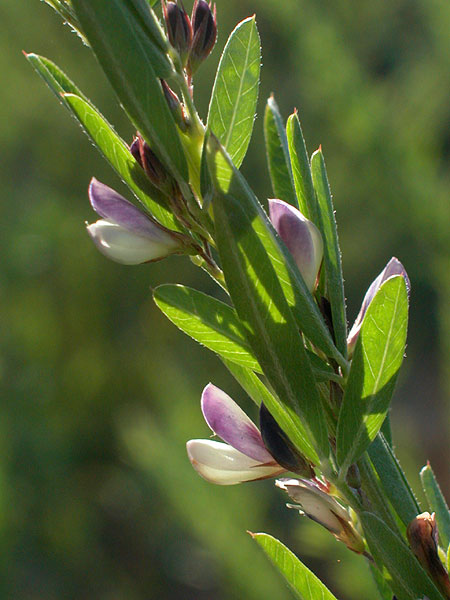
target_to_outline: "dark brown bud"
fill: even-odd
[[[140,144],[139,137],[135,137],[133,140],[132,144],[130,146],[130,152],[135,159],[139,164],[142,168],[143,167],[140,154],[140,147],[139,149]]]
[[[204,0],[195,0],[191,18],[193,33],[193,37],[191,50],[188,62],[188,72],[192,75],[211,52],[215,44],[217,36],[217,32],[216,9],[215,4],[211,9],[211,5]]]
[[[314,472],[312,466],[298,450],[294,446],[273,417],[264,404],[261,404],[259,418],[260,416],[260,428],[261,434],[264,444],[269,452],[278,463],[287,470],[302,476],[309,478],[314,477]]]
[[[429,574],[445,598],[450,598],[450,584],[449,577],[439,558],[438,551],[438,534],[435,517],[435,513],[431,514],[424,512],[416,517],[408,526],[407,531],[407,535],[410,546],[417,559]]]
[[[138,132],[130,147],[130,151],[136,160],[144,170],[150,180],[153,184],[167,194],[172,194],[172,180],[166,169],[147,143]]]
[[[173,116],[175,121],[182,131],[185,132],[187,131],[189,123],[182,104],[179,99],[178,95],[171,89],[165,80],[161,80],[161,84],[164,95],[170,110]]]
[[[170,1],[162,4],[167,33],[171,44],[178,52],[184,67],[191,47],[192,37],[192,28],[190,19],[183,7],[176,2]]]

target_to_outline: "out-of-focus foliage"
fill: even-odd
[[[290,598],[290,593],[245,532],[265,530],[281,539],[324,577],[337,597],[344,599],[374,598],[364,561],[339,546],[325,531],[284,509],[284,499],[269,480],[225,489],[201,481],[186,461],[184,441],[207,433],[199,411],[199,394],[209,379],[246,403],[218,360],[179,332],[152,304],[149,288],[161,282],[180,282],[212,291],[212,283],[183,259],[173,258],[151,266],[123,267],[107,261],[90,243],[82,222],[93,218],[87,202],[87,184],[92,175],[123,192],[119,182],[23,58],[19,50],[35,51],[54,60],[87,92],[127,140],[133,134],[90,53],[49,8],[36,0],[2,3],[0,138],[1,145],[0,326],[0,596],[28,600],[79,598],[100,600]],[[394,401],[392,420],[398,452],[409,469],[431,459],[444,490],[448,492],[448,408],[443,401],[450,388],[448,357],[450,333],[449,174],[450,5],[442,0],[397,0],[366,3],[257,0],[218,0],[219,44],[215,52],[199,73],[196,95],[205,117],[218,54],[236,22],[256,12],[263,48],[262,82],[255,133],[243,169],[262,199],[272,196],[262,150],[262,118],[265,99],[273,90],[285,117],[297,105],[310,153],[322,142],[337,211],[350,316],[355,316],[366,287],[392,255],[400,257],[412,280],[412,310],[407,361]]]

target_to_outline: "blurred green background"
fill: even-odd
[[[149,287],[162,282],[180,282],[213,292],[211,281],[185,259],[175,257],[153,265],[126,268],[108,261],[97,252],[85,233],[84,220],[96,220],[87,202],[87,187],[91,175],[124,192],[115,176],[23,58],[21,50],[37,52],[54,60],[76,81],[128,141],[134,134],[90,53],[47,6],[37,0],[1,2],[0,66],[2,74],[0,116],[1,161],[0,376],[0,597],[13,599],[168,600],[290,599],[292,595],[252,542],[245,530],[269,532],[286,542],[307,564],[320,572],[340,600],[375,599],[364,560],[350,553],[322,529],[283,507],[287,498],[268,481],[227,488],[214,487],[200,479],[187,463],[185,440],[209,435],[198,408],[201,390],[209,380],[224,388],[252,412],[253,408],[218,360],[175,329],[151,302]],[[350,321],[356,315],[365,289],[393,254],[402,260],[412,280],[411,315],[407,354],[391,414],[398,453],[419,493],[418,469],[430,458],[447,495],[450,491],[448,456],[450,374],[448,364],[450,330],[449,175],[450,5],[444,0],[384,0],[358,3],[341,0],[217,0],[219,40],[214,54],[199,74],[195,97],[205,116],[215,69],[227,37],[236,22],[256,12],[263,45],[262,83],[255,132],[243,170],[262,199],[272,195],[263,157],[262,117],[266,97],[273,91],[285,116],[298,107],[310,152],[322,143],[338,216]]]

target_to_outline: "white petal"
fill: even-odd
[[[186,444],[188,456],[195,470],[206,480],[219,485],[231,485],[243,482],[274,476],[284,471],[277,465],[265,466],[264,464],[250,458],[227,444],[211,440],[191,440]]]
[[[100,251],[109,258],[117,262],[124,264],[138,264],[149,261],[160,259],[174,252],[178,247],[177,241],[160,229],[154,239],[147,236],[139,235],[126,229],[119,225],[108,220],[101,219],[87,227],[88,233]]]

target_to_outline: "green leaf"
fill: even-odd
[[[195,340],[217,354],[222,358],[252,370],[262,373],[261,367],[254,356],[246,338],[244,329],[234,309],[230,306],[212,297],[191,288],[182,285],[164,284],[154,290],[154,298],[155,302],[162,312],[181,330]],[[316,355],[311,352],[307,351],[317,381],[328,381],[334,377],[334,373],[331,367]]]
[[[369,456],[376,470],[379,477],[385,493],[402,522],[406,526],[421,512],[418,503],[402,469],[392,449],[380,431],[368,449]]]
[[[318,226],[322,234],[324,243],[324,263],[327,285],[327,293],[331,306],[333,326],[337,349],[345,356],[347,351],[347,327],[344,290],[340,250],[339,245],[334,210],[323,155],[320,149],[313,154],[311,161],[312,176],[318,203]]]
[[[420,471],[420,476],[422,484],[431,512],[435,512],[440,540],[443,547],[446,550],[450,543],[450,514],[448,506],[440,488],[430,464],[429,463]]]
[[[299,328],[311,342],[327,356],[334,359],[338,364],[346,366],[346,362],[335,347],[328,329],[311,294],[307,288],[290,253],[277,235],[268,218],[254,194],[241,174],[234,166],[224,150],[212,135],[208,147],[208,160],[210,173],[214,181],[214,185],[221,194],[226,196],[229,190],[234,200],[246,214],[245,220],[253,222],[253,226],[248,228],[249,235],[256,235],[251,233],[252,227],[256,228],[269,257],[271,267],[275,272],[281,285],[284,294]],[[223,177],[224,172],[227,176]]]
[[[166,197],[152,184],[140,166],[130,153],[126,144],[87,98],[57,65],[44,57],[32,53],[25,56],[56,96],[78,121],[93,143],[123,181],[159,223],[171,230],[183,231],[168,206]]]
[[[294,112],[288,119],[286,129],[290,159],[297,198],[298,198],[298,206],[303,215],[320,227],[316,197],[314,189],[310,165],[301,127],[297,112]]]
[[[397,535],[380,519],[374,514],[364,511],[360,516],[362,526],[370,549],[378,561],[382,561],[393,580],[398,600],[416,600],[426,595],[431,600],[442,600],[440,593],[403,540]]]
[[[155,302],[164,314],[180,329],[198,342],[222,357],[245,367],[261,372],[261,368],[251,352],[240,322],[234,309],[230,306],[212,297],[191,288],[180,285],[166,284],[157,287],[153,294]]]
[[[220,141],[227,151],[236,167],[239,168],[245,156],[252,133],[258,92],[261,56],[260,49],[260,41],[254,15],[239,23],[229,37],[220,61],[215,80],[209,108],[208,121],[208,127]]]
[[[301,600],[336,600],[336,598],[328,589],[288,548],[275,538],[267,534],[261,533],[251,534],[252,537],[260,546],[280,573],[281,573],[297,596]]]
[[[311,448],[304,448],[304,438],[291,440],[316,465],[318,456],[328,456],[329,450],[327,430],[319,396],[309,360],[287,301],[279,277],[280,267],[285,269],[286,263],[269,222],[262,209],[251,193],[242,177],[228,159],[230,166],[234,170],[227,193],[220,189],[213,163],[210,167],[216,189],[213,204],[215,224],[221,224],[216,229],[216,239],[222,266],[230,295],[239,317],[245,328],[247,339],[267,378],[282,403],[296,423],[308,432],[308,436],[316,451],[311,454]],[[283,280],[289,282],[289,274],[285,273]],[[228,158],[224,152],[221,157]]]
[[[55,63],[44,57],[33,53],[25,54],[26,58],[37,72],[44,80],[56,96],[60,102],[66,103],[62,94],[67,93],[71,93],[83,98],[86,102],[90,102],[89,100],[69,78]]]
[[[87,134],[102,154],[119,176],[159,223],[171,230],[181,231],[180,226],[168,207],[166,198],[157,188],[153,186],[140,166],[131,154],[126,144],[117,134],[105,119],[89,103],[75,95],[65,94],[64,99],[71,111],[81,124]]]
[[[175,122],[163,95],[159,78],[167,78],[174,72],[166,55],[148,34],[148,28],[144,31],[141,26],[141,20],[136,17],[135,11],[120,0],[72,0],[73,7],[96,56],[124,108],[136,127],[186,192],[188,176],[188,167]]]
[[[272,94],[267,101],[264,120],[264,131],[266,151],[270,176],[274,193],[274,197],[282,200],[298,208],[298,203],[294,187],[291,163],[289,153],[288,142],[283,122],[277,105]]]
[[[359,458],[376,436],[386,416],[395,385],[398,372],[402,362],[406,341],[408,310],[408,299],[404,277],[396,276],[387,280],[380,288],[370,304],[363,321],[356,347],[339,417],[337,431],[337,460],[341,467],[341,474],[345,473],[348,467]]]

